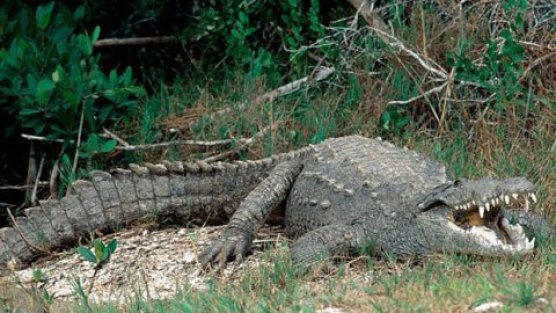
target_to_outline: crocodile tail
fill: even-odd
[[[89,238],[92,232],[99,231],[113,230],[124,227],[139,219],[151,216],[170,215],[188,223],[199,224],[213,224],[226,222],[242,200],[278,163],[295,158],[302,157],[312,149],[308,147],[292,152],[276,155],[270,158],[253,161],[222,162],[208,163],[201,161],[194,163],[188,163],[177,161],[165,161],[159,164],[146,163],[142,166],[130,164],[129,169],[115,169],[109,172],[101,171],[90,172],[90,180],[78,180],[71,185],[66,196],[59,200],[50,200],[40,201],[39,205],[25,209],[24,214],[12,220],[12,227],[0,228],[0,265],[12,261],[16,263],[25,264],[54,249],[71,246],[81,238]]]

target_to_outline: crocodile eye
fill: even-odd
[[[463,183],[464,182],[460,179],[456,179],[453,183],[453,186],[456,187],[460,187]]]

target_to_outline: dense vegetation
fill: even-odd
[[[62,196],[68,183],[95,168],[106,168],[134,161],[158,161],[162,159],[255,158],[289,150],[330,137],[358,133],[368,136],[379,136],[424,152],[447,164],[453,177],[486,175],[506,176],[523,175],[537,183],[540,202],[535,209],[556,222],[556,70],[556,5],[549,1],[514,0],[454,3],[449,1],[377,1],[373,12],[359,1],[315,0],[259,1],[220,0],[202,1],[143,0],[118,3],[103,1],[24,2],[8,0],[0,3],[0,159],[0,207],[8,207],[15,212],[41,198]],[[231,144],[206,147],[198,144],[184,144],[185,139],[209,141],[231,139]],[[151,37],[151,42],[117,44],[103,39]],[[298,300],[290,298],[283,303],[261,303],[271,311],[290,306]],[[553,252],[537,261],[554,270]],[[394,293],[389,284],[400,285],[385,279],[385,294]],[[0,226],[9,222],[3,209],[0,213]],[[244,138],[256,138],[247,145]]]

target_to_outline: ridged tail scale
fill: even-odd
[[[60,200],[50,200],[40,201],[38,206],[25,209],[23,215],[16,218],[12,226],[0,228],[0,265],[13,260],[18,263],[26,263],[53,249],[70,246],[82,238],[89,238],[89,234],[97,230],[118,229],[150,214],[175,216],[188,223],[203,224],[223,223],[229,219],[241,201],[270,171],[277,164],[286,160],[302,157],[311,149],[305,148],[299,150],[255,161],[239,161],[228,163],[221,162],[211,163],[202,162],[190,163],[165,161],[160,164],[130,165],[128,169],[116,169],[110,172],[98,171],[91,172],[89,181],[81,180],[74,182],[69,189],[68,194]]]

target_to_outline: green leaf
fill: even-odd
[[[112,239],[108,244],[107,247],[110,252],[110,254],[112,254],[116,251],[118,244],[116,239]]]
[[[60,78],[60,72],[59,74],[58,70],[56,70],[52,73],[51,78],[52,76],[52,81],[55,83],[59,82]]]
[[[95,256],[88,248],[84,246],[81,246],[77,248],[77,252],[86,260],[90,262],[95,263],[97,262],[97,258]]]
[[[125,70],[121,77],[120,76],[120,81],[122,82],[124,86],[127,86],[131,84],[132,80],[132,71],[131,67],[128,66]]]
[[[76,106],[79,104],[80,100],[79,96],[72,90],[64,90],[63,92],[63,96],[64,98],[70,105],[75,107]]]
[[[100,26],[97,25],[94,30],[91,38],[91,44],[93,44],[98,40],[100,33]]]
[[[236,39],[241,40],[242,38],[242,37],[236,29],[235,28],[231,30],[231,34],[233,38],[234,37]]]
[[[111,152],[116,147],[117,143],[117,141],[113,139],[112,139],[103,143],[103,144],[100,149],[100,152],[105,153]]]
[[[42,30],[46,29],[51,19],[53,7],[54,7],[54,2],[52,2],[44,6],[40,6],[37,8],[35,16],[37,27]]]
[[[106,251],[106,247],[103,242],[99,239],[95,239],[93,243],[94,244],[95,254],[97,262],[100,262],[104,260]]]
[[[123,88],[124,90],[133,94],[139,97],[144,96],[146,95],[146,91],[141,87],[137,86],[129,86],[131,87],[127,87]]]
[[[112,87],[116,87],[117,83],[118,76],[116,70],[111,70],[109,74],[109,81]]]
[[[19,115],[24,116],[33,115],[41,112],[41,109],[37,108],[31,108],[27,107],[20,110]]]
[[[37,95],[38,100],[43,103],[47,101],[52,91],[55,87],[55,85],[53,81],[49,79],[43,79],[38,82],[36,95]]]
[[[85,6],[83,5],[81,5],[74,11],[73,16],[73,17],[75,21],[79,21],[82,20],[85,15]]]
[[[26,78],[27,79],[27,83],[29,90],[29,92],[34,94],[36,92],[37,88],[37,81],[35,77],[30,74],[28,74]]]
[[[95,151],[99,150],[99,137],[95,134],[91,134],[87,140],[86,145],[85,143],[86,148],[90,151]]]
[[[77,38],[79,47],[82,52],[87,55],[91,55],[92,53],[92,45],[88,35],[86,34],[79,34]]]

